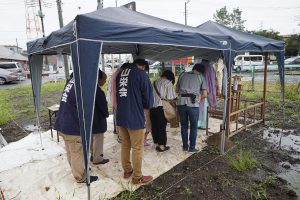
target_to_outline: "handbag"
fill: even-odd
[[[168,122],[169,122],[173,119],[176,118],[177,113],[176,112],[176,104],[166,99],[163,99],[160,94],[158,90],[156,84],[156,80],[153,84],[154,86],[154,88],[156,92],[160,98],[162,102],[163,109],[164,115]]]

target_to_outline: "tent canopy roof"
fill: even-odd
[[[178,58],[191,55],[200,55],[215,52],[218,50],[225,50],[229,47],[228,42],[221,39],[204,34],[199,29],[172,22],[131,10],[123,7],[117,8],[108,8],[77,16],[74,20],[61,29],[53,32],[47,37],[38,39],[27,44],[29,54],[57,54],[58,49],[64,53],[70,54],[69,44],[73,43],[77,39],[103,42],[102,53],[132,53],[145,58],[159,60],[163,61],[172,58]],[[78,31],[77,35],[74,33],[75,25]]]
[[[121,54],[123,53],[132,54],[149,59],[162,61],[189,56],[201,56],[206,57],[220,55],[219,50],[227,50],[231,49],[236,52],[250,51],[261,52],[276,52],[284,50],[284,42],[267,38],[236,30],[211,21],[206,22],[200,25],[196,28],[172,22],[131,10],[123,7],[117,8],[107,8],[95,11],[90,13],[79,15],[72,21],[64,27],[59,30],[52,32],[49,36],[27,43],[29,54],[40,54],[45,55],[56,54],[60,51],[65,54],[71,54],[70,45],[78,40],[87,40],[97,42],[103,42],[102,53],[107,54]],[[75,28],[79,31],[75,35]]]
[[[198,29],[204,34],[209,35],[213,37],[217,37],[226,39],[231,41],[231,49],[232,49],[237,52],[240,51],[247,51],[266,52],[270,52],[283,51],[284,49],[284,42],[282,41],[272,39],[257,35],[256,35],[241,31],[231,28],[225,26],[212,21],[208,21],[198,26]]]

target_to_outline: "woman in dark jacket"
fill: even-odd
[[[95,164],[104,164],[110,161],[108,160],[110,159],[104,159],[103,152],[104,134],[107,130],[107,121],[106,119],[109,115],[107,103],[104,91],[100,88],[105,84],[107,77],[105,73],[99,70],[98,81],[98,85],[96,93],[95,103],[94,114],[93,127],[92,131],[93,135],[92,141],[91,156],[91,161]]]

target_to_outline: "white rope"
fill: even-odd
[[[179,183],[184,180],[188,177],[192,175],[196,172],[220,158],[225,156],[226,155],[239,145],[245,141],[249,138],[261,131],[263,129],[260,129],[253,134],[249,134],[249,136],[245,138],[237,145],[235,145],[225,152],[225,153],[218,156],[206,163],[190,173],[185,176],[179,180],[174,183],[163,191],[154,197],[154,199],[156,199],[169,190]]]

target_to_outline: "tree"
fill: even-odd
[[[214,19],[217,23],[222,24],[226,26],[230,26],[230,14],[227,10],[226,6],[225,6],[219,10],[217,10],[215,14],[213,16]]]
[[[277,40],[281,40],[283,39],[282,36],[279,35],[280,33],[271,29],[269,30],[262,30],[254,31],[250,31],[250,33],[262,36],[273,39]]]
[[[238,30],[243,30],[245,29],[244,24],[246,21],[247,20],[242,20],[242,12],[238,7],[233,9],[233,10],[230,14],[229,10],[228,12],[226,6],[225,6],[219,10],[216,10],[216,12],[213,16],[214,20],[219,23],[224,25],[227,26],[234,28]]]
[[[296,34],[292,35],[288,38],[286,40],[285,51],[285,55],[288,56],[296,56],[300,54],[300,34]]]

